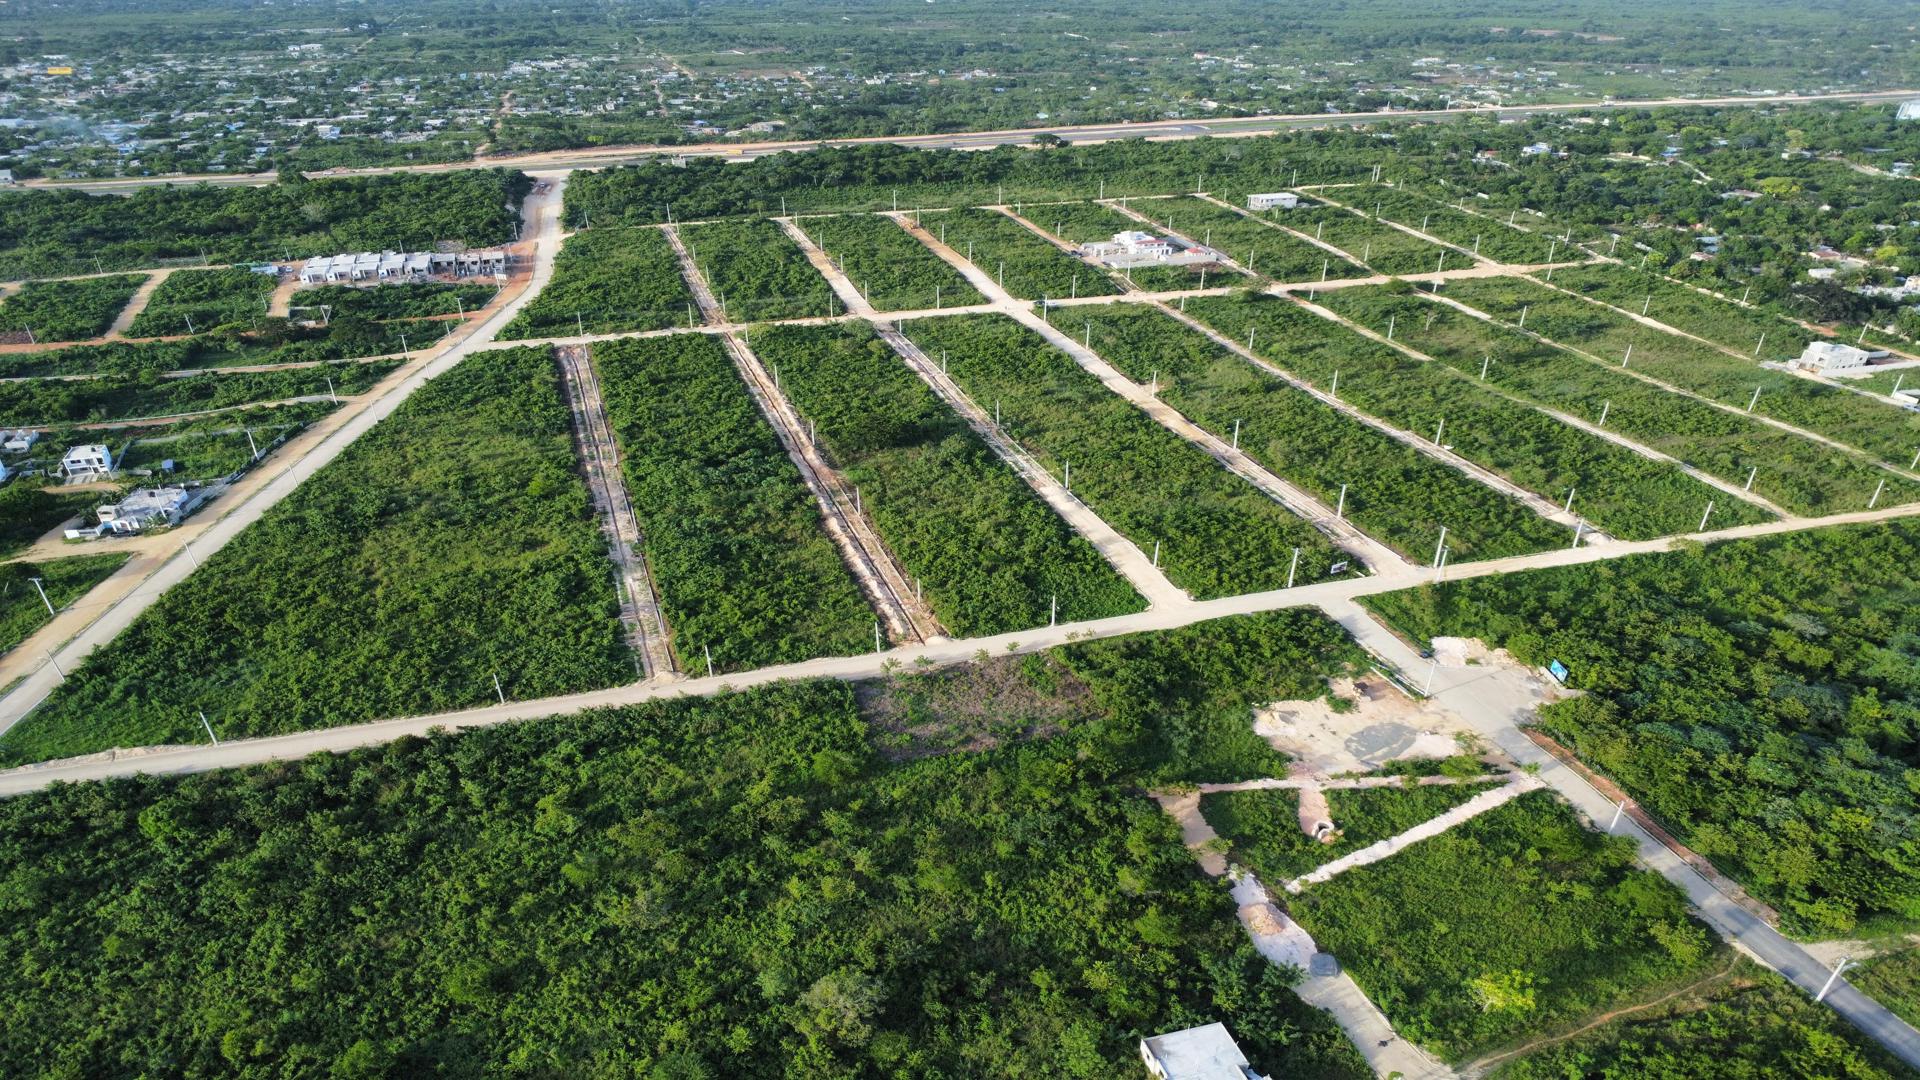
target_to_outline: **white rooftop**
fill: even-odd
[[[1142,1054],[1156,1074],[1166,1080],[1247,1080],[1258,1077],[1222,1022],[1148,1038],[1142,1041]]]

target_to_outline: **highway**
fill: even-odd
[[[741,143],[717,142],[679,146],[637,145],[492,156],[448,163],[333,169],[306,174],[313,178],[449,171],[474,168],[508,168],[561,172],[633,163],[660,156],[716,157],[729,161],[743,161],[778,153],[867,144],[889,144],[912,148],[977,150],[1009,145],[1029,145],[1035,137],[1050,133],[1073,143],[1095,143],[1136,138],[1159,140],[1254,136],[1295,129],[1357,126],[1387,121],[1441,121],[1475,116],[1514,119],[1543,114],[1594,111],[1626,111],[1665,107],[1726,107],[1834,103],[1874,103],[1920,97],[1920,89],[1900,89],[1823,94],[1792,94],[1588,102],[1363,113],[1286,114],[1214,119],[1191,119],[1041,127],[941,134]],[[29,180],[23,188],[75,190],[98,194],[126,194],[153,185],[209,183],[214,185],[259,186],[276,182],[276,173],[224,173],[86,180]]]

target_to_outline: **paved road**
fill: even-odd
[[[1079,144],[1137,138],[1176,140],[1212,136],[1253,136],[1294,129],[1354,126],[1389,120],[1445,120],[1468,116],[1491,116],[1508,120],[1546,113],[1635,110],[1671,106],[1721,107],[1783,105],[1825,102],[1880,102],[1920,96],[1920,90],[1886,90],[1845,93],[1613,101],[1348,114],[1294,114],[1222,119],[1197,119],[1012,129],[950,134],[748,143],[714,143],[685,146],[640,145],[499,156],[448,163],[332,170],[308,174],[317,177],[453,171],[462,169],[502,167],[544,171],[564,171],[632,163],[663,155],[746,160],[783,152],[877,143],[929,149],[987,149],[998,146],[1030,144],[1037,135],[1053,134]],[[101,194],[126,194],[145,186],[204,182],[217,185],[259,186],[275,182],[276,173],[204,174],[73,181],[33,180],[22,186],[86,191]]]

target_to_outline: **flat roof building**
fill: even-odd
[[[63,458],[61,465],[62,472],[69,478],[93,478],[110,474],[114,466],[110,448],[102,444],[85,444],[71,447]]]
[[[19,429],[0,432],[0,451],[12,453],[25,453],[42,437],[40,432],[29,429]]]
[[[1247,199],[1248,209],[1255,211],[1263,211],[1276,208],[1285,209],[1296,209],[1299,203],[1299,196],[1291,192],[1278,192],[1274,193],[1250,194]]]
[[[133,534],[152,528],[178,524],[192,509],[198,501],[197,494],[183,487],[138,488],[127,495],[118,503],[100,505],[96,511],[101,524],[116,534]]]
[[[1828,372],[1849,370],[1865,366],[1872,360],[1882,358],[1889,354],[1883,350],[1868,350],[1834,342],[1816,341],[1808,344],[1802,354],[1794,362],[1795,366],[1805,369]]]
[[[1215,1023],[1144,1039],[1140,1044],[1140,1054],[1150,1073],[1159,1080],[1267,1080],[1252,1068],[1223,1023]]]

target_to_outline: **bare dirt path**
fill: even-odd
[[[104,336],[105,341],[125,338],[133,323],[146,308],[155,292],[173,274],[172,268],[152,272],[130,298],[128,303],[118,314]]]

